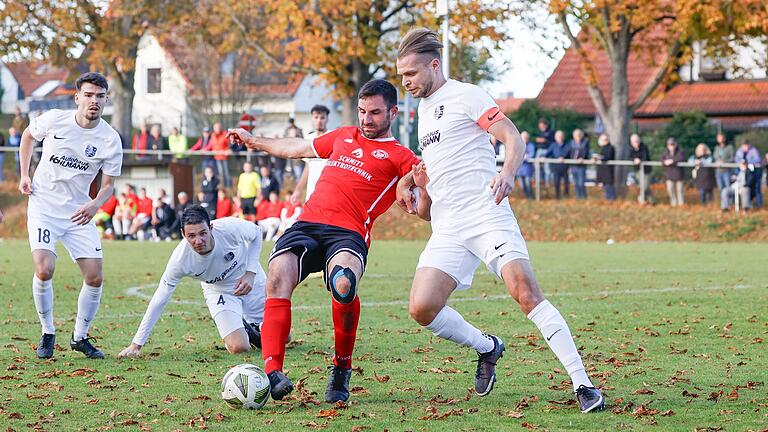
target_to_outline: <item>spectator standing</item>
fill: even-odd
[[[158,240],[170,241],[174,233],[174,228],[176,224],[176,214],[173,208],[164,201],[158,198],[154,200],[154,206],[151,224],[155,233],[155,239]]]
[[[531,179],[534,174],[534,168],[532,163],[527,160],[535,158],[536,152],[536,146],[530,139],[530,134],[526,131],[521,132],[521,137],[525,145],[525,156],[523,161],[517,171],[517,175],[526,198],[529,199],[533,198],[531,183]]]
[[[689,160],[690,163],[694,163],[695,165],[692,171],[692,176],[694,180],[694,184],[697,188],[699,192],[700,204],[705,205],[714,200],[713,191],[716,185],[715,174],[714,168],[704,165],[711,165],[713,161],[709,147],[705,144],[699,143],[695,149],[694,155]]]
[[[150,134],[147,138],[147,145],[149,149],[156,150],[166,150],[168,147],[165,138],[161,134],[161,130],[159,125],[153,125],[150,130]],[[162,155],[158,155],[157,158],[162,160]]]
[[[174,161],[184,163],[187,159],[185,152],[189,151],[188,150],[188,140],[186,136],[180,133],[178,127],[172,127],[171,133],[168,137],[168,144],[169,148],[174,154]]]
[[[231,151],[229,145],[229,141],[226,136],[226,132],[222,128],[221,123],[218,122],[214,124],[212,133],[210,139],[212,143],[211,146],[213,151],[218,152],[214,156],[217,173],[224,187],[231,187],[231,180],[228,162],[228,158]]]
[[[569,194],[568,165],[562,163],[564,159],[570,155],[571,150],[569,145],[565,140],[565,135],[563,131],[559,130],[555,132],[554,139],[550,146],[546,156],[549,158],[559,159],[559,163],[554,163],[550,165],[550,169],[553,179],[556,199],[561,199],[561,184],[564,184],[564,194],[567,198]]]
[[[261,194],[261,178],[259,174],[253,171],[253,164],[246,161],[243,165],[243,173],[240,174],[237,186],[237,195],[240,199],[240,204],[244,218],[250,221],[254,221],[256,213],[255,201],[257,196]]]
[[[762,158],[757,148],[752,145],[749,140],[745,140],[736,152],[734,158],[736,163],[745,162],[747,167],[746,178],[746,184],[750,191],[750,197],[755,199],[755,208],[761,208],[763,203],[762,188]]]
[[[632,134],[630,138],[630,148],[629,159],[632,160],[636,168],[636,176],[641,191],[644,191],[644,194],[638,194],[638,202],[643,205],[647,202],[652,202],[653,199],[650,187],[649,188],[652,169],[652,166],[643,166],[642,176],[640,172],[641,163],[644,162],[650,161],[650,153],[648,147],[642,141],[638,134]]]
[[[726,188],[730,187],[731,181],[731,175],[733,169],[720,167],[721,164],[726,163],[733,163],[735,150],[732,145],[727,143],[726,135],[719,131],[716,136],[716,145],[713,152],[713,161],[718,167],[715,172],[716,181],[718,189],[721,191]]]
[[[590,148],[589,141],[585,136],[584,132],[580,129],[575,129],[572,135],[573,139],[569,143],[570,149],[570,153],[567,158],[577,160],[577,165],[571,165],[570,170],[573,180],[577,199],[586,199],[587,195],[585,183],[586,179],[586,166],[583,164],[584,160],[590,158]]]
[[[190,149],[190,151],[212,151],[211,131],[209,127],[204,127],[201,135],[197,142]],[[203,171],[209,166],[215,168],[215,162],[211,156],[205,155],[207,156],[202,156],[201,164],[201,168]]]
[[[15,113],[14,117],[12,121],[12,127],[20,133],[24,131],[28,127],[30,122],[28,116],[22,112],[19,106],[15,106]]]
[[[122,240],[128,239],[130,227],[137,212],[137,203],[125,193],[121,193],[118,199],[118,203],[113,216],[113,226],[115,234],[115,239]]]
[[[684,169],[677,164],[685,161],[685,157],[684,152],[673,137],[668,137],[666,143],[666,148],[662,155],[661,160],[665,175],[667,193],[669,197],[671,206],[680,206],[684,205]]]
[[[138,132],[134,134],[132,141],[132,150],[140,152],[133,155],[137,159],[144,159],[148,156],[144,151],[148,149],[148,135],[147,128],[146,124],[142,124]]]
[[[554,133],[550,128],[548,120],[541,118],[538,121],[538,127],[539,131],[535,139],[536,147],[537,151],[536,158],[545,158],[551,144],[554,140]],[[551,179],[550,172],[550,167],[548,163],[544,163],[544,168],[541,174],[543,177],[547,186],[549,185]],[[537,179],[539,182],[541,179]]]
[[[615,150],[609,139],[608,134],[601,134],[598,139],[599,153],[595,154],[594,158],[597,164],[597,176],[596,181],[602,184],[605,199],[611,201],[616,200],[616,193],[614,183],[614,166],[605,164],[605,162],[615,160]]]
[[[232,202],[224,188],[219,188],[217,192],[216,215],[216,219],[228,217],[232,215],[233,211],[233,207]]]
[[[10,127],[8,133],[9,131],[8,140],[8,146],[13,147],[19,148],[21,140],[21,135],[18,130],[13,127]],[[15,158],[15,171],[18,176],[20,174],[19,153],[18,150],[14,152]]]
[[[292,176],[297,182],[300,177],[302,169],[301,167],[302,161],[297,159],[289,161],[286,159],[272,156],[274,173],[282,185],[284,180],[283,176],[287,165],[290,164]],[[293,118],[289,118],[289,125],[286,129],[283,136],[291,138],[303,138],[304,136],[303,132],[299,127],[295,125],[295,121]]]
[[[272,173],[270,168],[266,166],[262,166],[260,169],[261,177],[261,195],[264,200],[268,200],[269,194],[272,192],[279,194],[280,189],[280,185],[277,179]]]
[[[200,205],[208,211],[211,220],[216,219],[217,194],[218,196],[219,181],[214,172],[213,167],[205,167],[204,174],[201,186],[202,195]]]

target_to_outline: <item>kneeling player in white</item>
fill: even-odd
[[[204,296],[211,315],[229,353],[248,352],[252,346],[261,347],[259,324],[262,320],[264,307],[266,276],[259,262],[262,243],[262,233],[258,225],[238,218],[228,217],[210,221],[207,211],[199,205],[194,205],[184,211],[181,222],[183,239],[175,249],[131,344],[120,352],[118,357],[129,357],[138,356],[176,287],[183,277],[188,276],[201,281]]]
[[[29,241],[35,268],[32,284],[32,291],[43,334],[36,350],[38,358],[49,358],[53,356],[55,333],[53,314],[53,275],[57,258],[55,246],[57,241],[61,241],[80,268],[84,281],[79,295],[76,321],[70,344],[72,349],[83,353],[89,358],[101,359],[105,355],[92,344],[88,331],[99,307],[102,290],[102,248],[99,235],[93,219],[94,215],[113,193],[113,179],[121,174],[122,146],[120,136],[101,116],[107,97],[108,83],[103,75],[91,72],[81,75],[76,82],[76,111],[51,110],[34,119],[23,133],[20,148],[20,175],[19,191],[29,197],[27,219]],[[32,180],[29,176],[30,162],[35,141],[43,141],[43,153]],[[88,194],[90,186],[101,169],[102,173],[101,187],[95,198],[91,199]]]

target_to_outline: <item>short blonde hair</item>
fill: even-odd
[[[434,31],[423,27],[415,27],[408,31],[401,41],[398,50],[398,58],[402,58],[411,54],[423,54],[428,55],[432,58],[440,58],[441,53],[440,51],[443,47],[438,34]]]

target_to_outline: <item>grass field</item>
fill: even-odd
[[[452,305],[481,328],[501,336],[508,344],[494,392],[483,399],[470,395],[476,354],[434,337],[409,319],[405,302],[422,242],[376,241],[361,289],[363,305],[352,385],[355,389],[348,407],[335,407],[322,403],[332,342],[329,298],[318,278],[301,285],[294,297],[293,338],[285,363],[290,377],[301,386],[294,399],[253,411],[233,411],[219,401],[219,380],[230,366],[243,362],[262,363],[259,353],[237,356],[226,354],[200,295],[200,287],[190,280],[180,286],[139,360],[116,360],[116,353],[130,342],[173,244],[105,243],[105,292],[92,334],[107,354],[105,361],[92,361],[63,348],[49,362],[36,359],[32,350],[39,337],[39,327],[31,296],[32,261],[24,240],[0,242],[0,426],[18,431],[38,427],[49,430],[297,430],[302,429],[394,431],[591,430],[763,430],[768,428],[768,362],[767,358],[768,246],[760,244],[639,243],[635,244],[533,243],[529,245],[540,284],[568,321],[591,375],[608,397],[607,411],[588,415],[578,413],[564,373],[539,333],[505,294],[505,288],[481,267],[471,290],[455,295]],[[54,283],[59,344],[65,347],[74,323],[76,300],[82,279],[62,248]]]

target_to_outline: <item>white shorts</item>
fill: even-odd
[[[56,218],[40,214],[28,214],[27,222],[29,243],[32,251],[44,249],[56,254],[55,243],[60,240],[69,253],[73,261],[82,258],[103,258],[102,247],[98,231],[94,222],[92,221],[85,225],[76,225],[68,219]]]
[[[216,325],[222,339],[237,329],[244,328],[242,321],[244,319],[250,323],[259,323],[263,321],[263,313],[265,298],[265,291],[264,286],[254,286],[252,290],[247,295],[241,296],[236,296],[231,294],[205,290],[203,294],[210,313]],[[226,311],[235,312],[233,313],[221,313]]]
[[[419,259],[417,268],[428,267],[437,268],[452,277],[457,283],[456,290],[467,290],[471,285],[474,273],[481,261],[485,262],[488,269],[501,278],[501,268],[510,261],[521,259],[529,260],[529,256],[525,242],[516,224],[506,230],[494,230],[478,235],[467,238],[463,238],[460,233],[453,234],[433,233]]]

